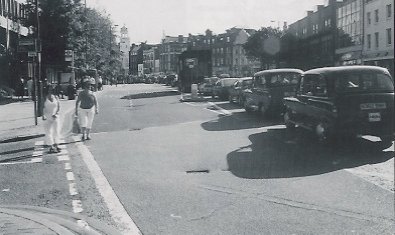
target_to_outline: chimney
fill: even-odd
[[[310,10],[311,11],[307,11],[307,15],[309,16],[314,12]]]
[[[183,43],[183,35],[178,35],[178,41],[179,43]]]
[[[285,20],[283,26],[283,31],[286,31],[288,28],[287,22]]]
[[[320,11],[324,9],[324,5],[317,5],[317,11]]]

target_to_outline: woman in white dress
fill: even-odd
[[[47,90],[47,94],[44,102],[43,111],[44,128],[46,139],[46,145],[50,147],[49,152],[52,153],[56,153],[60,151],[59,145],[59,120],[60,102],[58,96],[55,95],[52,86],[48,86]]]

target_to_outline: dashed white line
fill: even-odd
[[[73,172],[67,172],[66,175],[68,181],[74,181],[75,180]]]
[[[58,161],[69,161],[70,159],[68,155],[59,155],[58,157],[57,155]]]
[[[34,151],[32,154],[33,157],[42,156],[43,155],[43,151]]]
[[[76,189],[76,183],[69,183],[69,192],[71,196],[73,196],[78,194],[78,191]]]
[[[36,141],[35,144],[37,146],[43,146],[44,145],[44,141]]]
[[[73,212],[76,213],[81,213],[83,211],[82,204],[80,200],[72,200],[72,204]]]
[[[35,157],[37,158],[32,158],[30,162],[33,163],[39,163],[43,161],[44,160],[40,157]]]
[[[71,170],[71,164],[68,162],[66,162],[65,165],[65,170]]]

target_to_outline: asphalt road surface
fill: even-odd
[[[383,187],[353,173],[350,169],[393,162],[394,147],[386,150],[379,149],[377,143],[363,139],[343,143],[333,147],[320,146],[311,134],[302,130],[287,132],[280,118],[268,120],[245,112],[236,105],[214,100],[210,102],[179,102],[180,94],[143,98],[132,95],[143,92],[162,91],[170,89],[161,85],[134,84],[107,88],[99,94],[100,112],[94,120],[92,140],[85,142],[122,205],[143,234],[335,234],[394,234],[394,217],[393,190]]]

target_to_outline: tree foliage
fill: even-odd
[[[119,55],[116,44],[115,36],[112,27],[112,22],[107,15],[94,9],[88,8],[79,0],[38,0],[39,10],[40,34],[42,49],[42,66],[44,72],[46,67],[54,67],[60,70],[70,70],[71,65],[64,60],[65,50],[74,50],[74,62],[73,66],[77,72],[83,72],[88,68],[96,68],[102,73],[109,73],[118,68]],[[35,0],[28,0],[26,6],[28,14],[27,25],[36,28],[36,13]]]
[[[243,46],[246,52],[247,56],[252,58],[259,59],[263,68],[267,64],[271,64],[278,61],[278,54],[280,50],[281,45],[280,43],[280,39],[282,32],[278,29],[273,28],[269,27],[263,27],[250,37],[249,37],[247,41]]]

